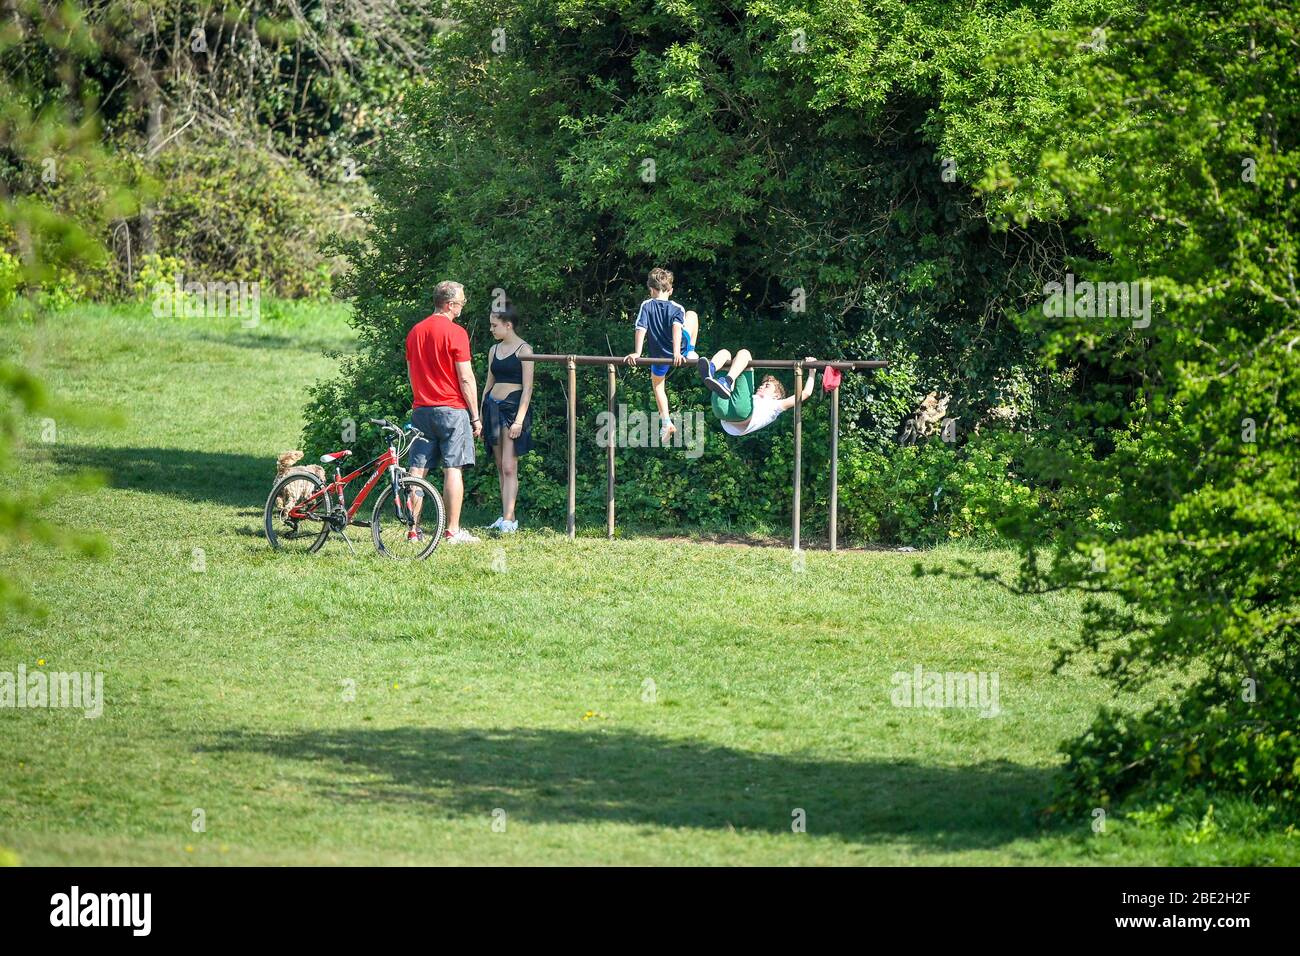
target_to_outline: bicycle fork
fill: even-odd
[[[395,508],[399,521],[411,528],[414,523],[412,512],[408,502],[403,497],[399,480],[399,469],[396,464],[389,467],[389,476],[392,489],[392,496],[395,504]]]

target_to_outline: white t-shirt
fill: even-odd
[[[741,423],[726,421],[721,421],[722,429],[732,436],[741,436],[752,433],[772,423],[785,410],[781,408],[781,400],[755,396],[753,400],[753,415],[745,422]]]

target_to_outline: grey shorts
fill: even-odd
[[[411,468],[429,468],[434,461],[440,468],[460,468],[475,464],[474,443],[469,414],[465,409],[437,406],[414,408],[411,418],[412,425],[423,433],[423,437],[412,444],[409,452],[407,466]]]

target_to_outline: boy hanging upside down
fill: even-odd
[[[773,375],[767,375],[756,389],[754,383],[754,370],[749,366],[753,356],[747,349],[741,349],[734,356],[724,348],[710,359],[698,358],[698,368],[701,379],[713,393],[712,408],[720,420],[723,430],[734,437],[750,434],[772,423],[783,412],[795,406],[795,396],[786,396],[784,387]],[[802,397],[805,402],[810,398],[814,388],[816,373],[810,369]],[[720,370],[725,367],[729,370],[724,375]],[[816,361],[811,356],[806,361]]]

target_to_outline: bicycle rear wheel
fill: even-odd
[[[264,531],[269,542],[275,550],[306,553],[315,553],[324,545],[329,533],[330,496],[327,492],[307,501],[324,487],[324,483],[313,474],[291,474],[283,477],[274,486],[267,500],[264,513]]]
[[[391,483],[381,491],[374,507],[371,522],[372,535],[376,549],[387,557],[400,560],[419,560],[427,558],[440,542],[445,526],[445,508],[441,496],[433,486],[422,478],[406,475],[398,479],[398,489],[403,505],[400,515]],[[421,534],[413,541],[409,534],[413,526],[409,516],[413,494],[417,489],[423,492],[423,502],[420,517]]]

